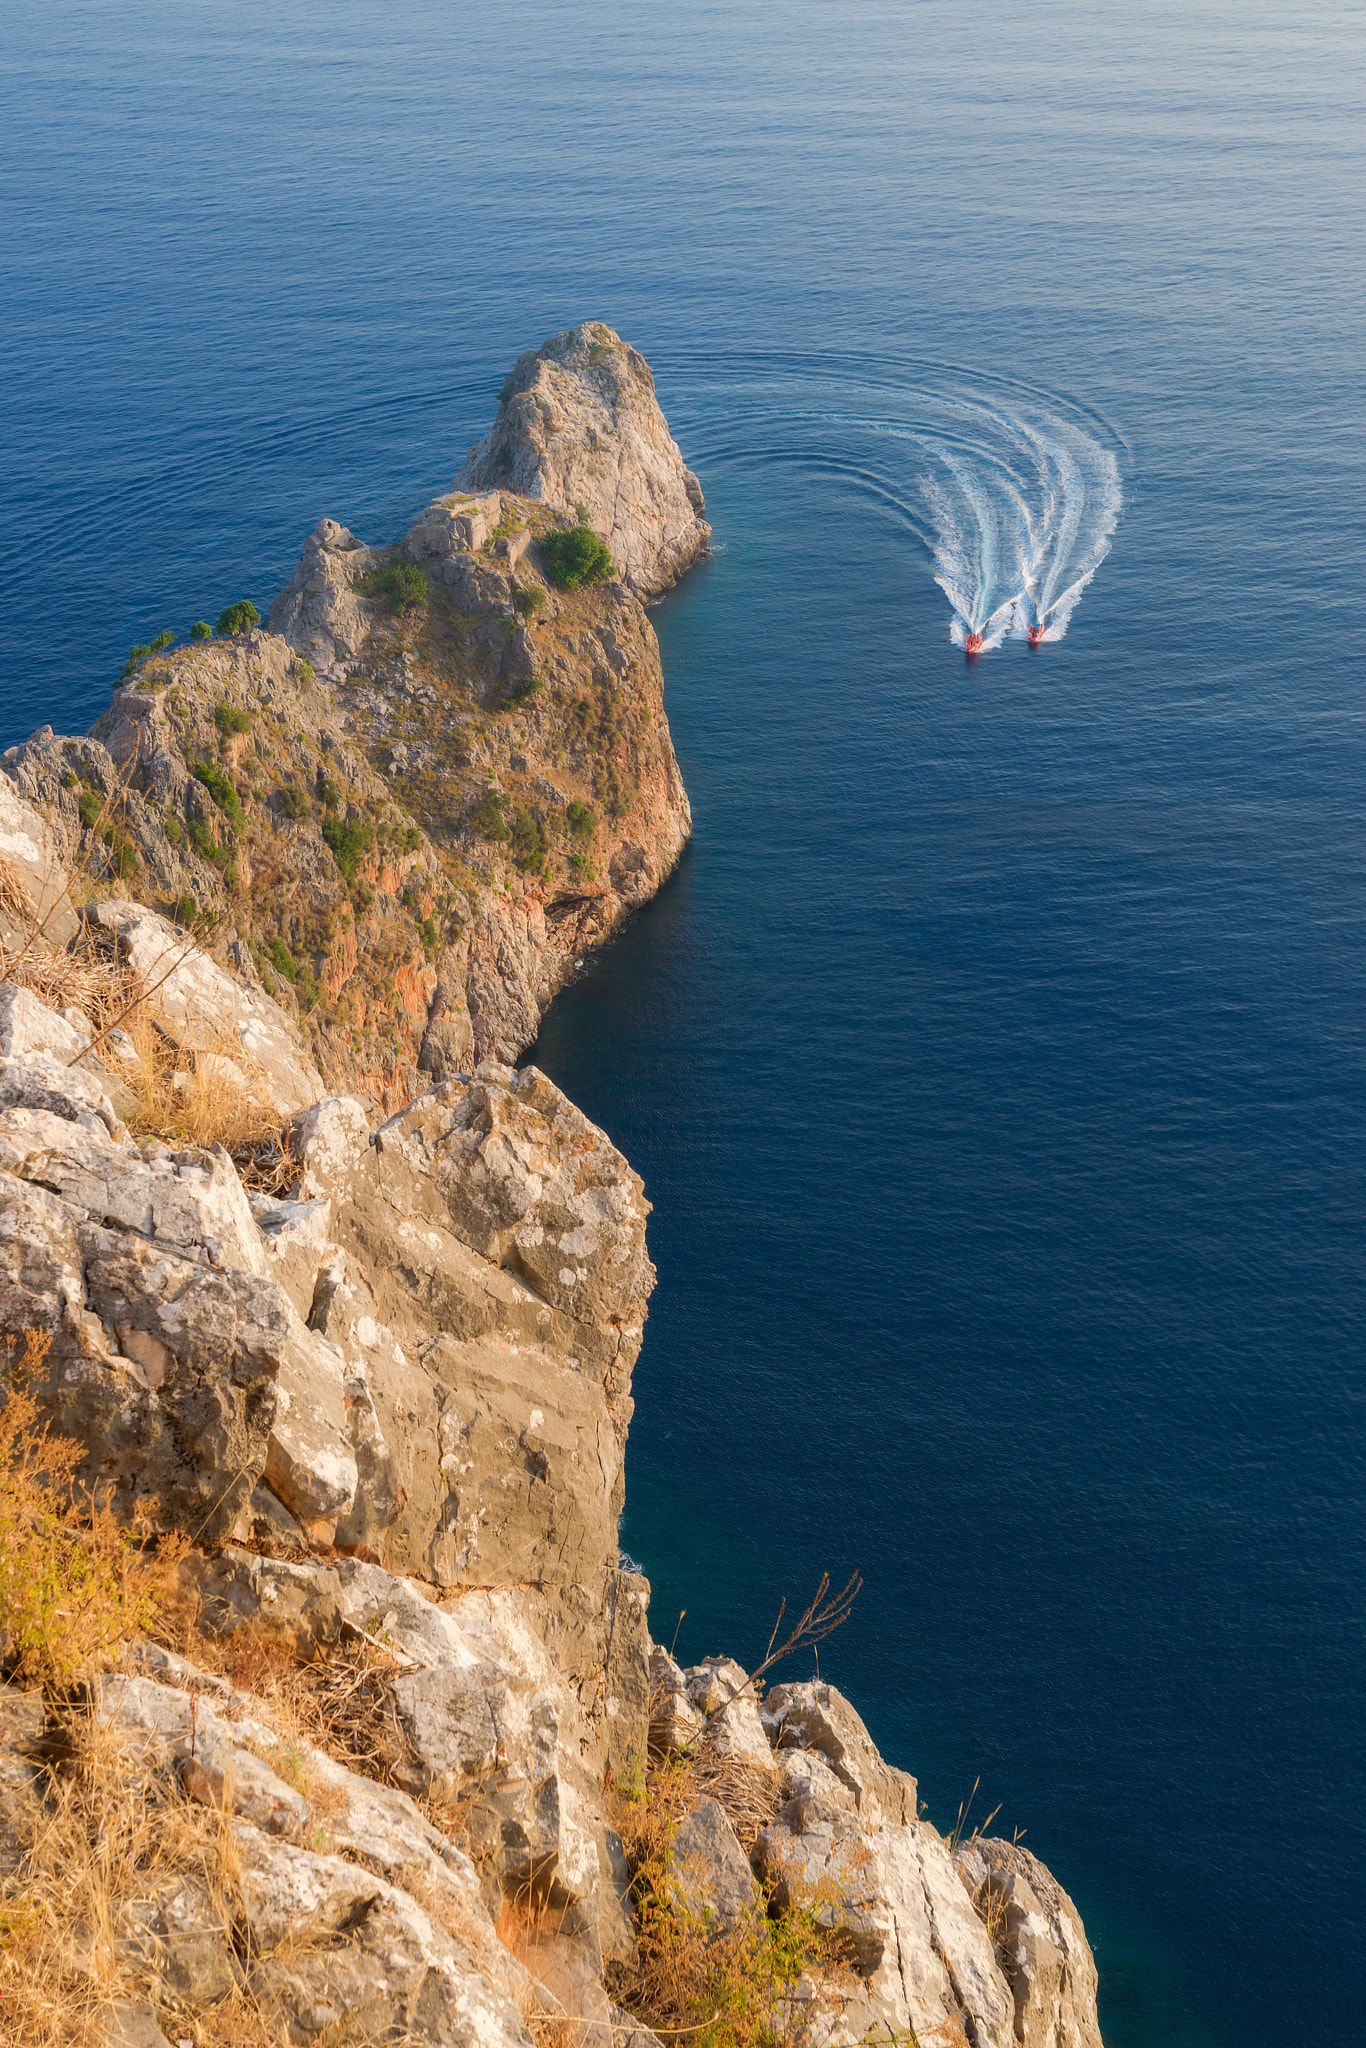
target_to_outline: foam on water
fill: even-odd
[[[920,362],[794,357],[765,362],[763,401],[754,403],[754,364],[718,365],[718,376],[731,375],[727,426],[744,431],[743,445],[730,438],[698,450],[698,460],[765,450],[786,462],[809,461],[871,487],[895,505],[952,608],[949,637],[961,649],[970,634],[981,633],[984,651],[1041,626],[1043,641],[1061,640],[1082,594],[1109,551],[1123,500],[1118,459],[1099,436],[1111,428],[1063,395],[976,377],[971,369]],[[776,380],[790,381],[793,403],[773,403]],[[715,429],[719,416],[713,399],[709,424]]]
[[[1009,414],[961,400],[968,427],[967,439],[944,445],[924,437],[937,467],[922,485],[932,520],[935,577],[954,609],[950,632],[955,645],[964,645],[968,632],[981,632],[984,648],[998,647],[1009,632],[1024,639],[1032,626],[1042,625],[1044,641],[1061,640],[1084,589],[1109,551],[1122,500],[1116,457],[1080,427],[1054,414]]]

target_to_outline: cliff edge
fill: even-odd
[[[875,2040],[1098,2048],[1095,1966],[1073,1901],[1019,1843],[940,1836],[843,1695],[817,1679],[764,1686],[723,1655],[683,1669],[649,1637],[649,1585],[617,1551],[632,1378],[654,1281],[640,1176],[543,1073],[510,1065],[582,946],[600,938],[668,872],[688,833],[650,624],[624,579],[562,591],[542,572],[581,513],[502,486],[434,500],[396,546],[376,551],[324,521],[272,615],[274,628],[144,657],[91,737],[40,735],[5,756],[0,801],[0,1699],[0,2006],[13,2039],[161,2048],[171,2043],[659,2048],[670,2038],[834,2048]],[[593,387],[631,353],[580,328],[527,362]],[[681,559],[668,522],[635,528],[642,582]]]

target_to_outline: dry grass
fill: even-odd
[[[66,1718],[67,1755],[62,1769],[49,1772],[42,1799],[34,1802],[23,1862],[0,1898],[0,2045],[18,2048],[100,2048],[111,2005],[154,1998],[170,2037],[192,2039],[199,2048],[281,2048],[287,2037],[256,2005],[242,1983],[216,2006],[183,2012],[131,1951],[127,1938],[133,1907],[188,1883],[198,1892],[208,1926],[221,1928],[226,1951],[241,1916],[238,1858],[228,1813],[187,1801],[173,1777],[152,1777],[87,1713],[73,1709]]]
[[[50,1433],[27,1383],[41,1366],[51,1339],[30,1330],[18,1355],[13,1338],[6,1338],[0,1397],[0,1650],[7,1675],[25,1682],[67,1687],[113,1662],[124,1643],[153,1626],[172,1596],[175,1568],[185,1547],[182,1539],[166,1539],[154,1552],[145,1547],[150,1526],[145,1517],[133,1531],[121,1526],[104,1502],[75,1494],[72,1477],[83,1456],[81,1446]]]
[[[0,909],[19,921],[36,920],[38,913],[18,867],[8,856],[0,854]]]
[[[116,1028],[121,1017],[136,1010],[140,999],[139,985],[129,969],[114,962],[81,936],[70,950],[47,953],[36,950],[27,935],[24,945],[7,950],[0,945],[0,979],[9,979],[30,991],[39,1000],[57,1011],[71,1005],[82,1011],[100,1030]]]
[[[312,1745],[348,1769],[390,1786],[409,1754],[388,1680],[400,1667],[387,1653],[364,1642],[336,1646],[320,1657],[302,1661],[287,1645],[244,1629],[219,1651],[223,1671],[240,1690],[251,1693],[260,1716],[287,1742]],[[199,1662],[207,1661],[208,1645],[201,1637],[191,1652]]]
[[[793,1994],[801,1979],[816,1976],[830,1999],[855,1988],[838,1933],[818,1917],[829,1902],[789,1881],[792,1903],[784,1913],[769,1910],[723,1931],[687,1902],[695,1893],[672,1852],[679,1822],[706,1796],[717,1799],[748,1846],[773,1812],[774,1784],[757,1764],[707,1753],[705,1744],[698,1756],[661,1759],[649,1767],[643,1785],[616,1794],[609,1813],[625,1847],[637,1917],[637,1951],[631,1964],[612,1966],[608,1982],[614,2000],[665,2037],[688,2035],[705,2048],[769,2048],[801,2042],[807,2029],[806,2008]]]
[[[222,1146],[233,1159],[246,1186],[266,1192],[283,1192],[297,1175],[297,1163],[289,1156],[288,1123],[271,1105],[265,1075],[230,1034],[219,1033],[200,1049],[188,1052],[175,1044],[160,1025],[149,1002],[124,1013],[123,1024],[137,1055],[136,1068],[106,1053],[105,1065],[127,1075],[138,1099],[130,1124],[133,1133],[203,1150]]]

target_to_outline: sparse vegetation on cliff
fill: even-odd
[[[549,578],[556,587],[566,590],[574,590],[607,580],[615,574],[615,567],[607,545],[586,525],[581,524],[567,530],[547,533],[542,539],[541,546]]]
[[[260,613],[252,601],[243,599],[230,604],[221,611],[214,630],[219,637],[232,637],[247,631],[260,624]]]
[[[357,587],[362,595],[371,598],[384,597],[388,599],[390,612],[395,615],[419,608],[427,602],[429,591],[428,579],[421,569],[411,563],[391,563],[371,571],[361,579]]]

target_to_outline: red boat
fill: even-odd
[[[965,650],[968,656],[974,656],[982,652],[983,642],[982,632],[974,631],[967,634],[965,642]]]
[[[1029,625],[1027,636],[1029,645],[1036,647],[1043,643],[1045,629],[1042,622],[1037,622]]]

